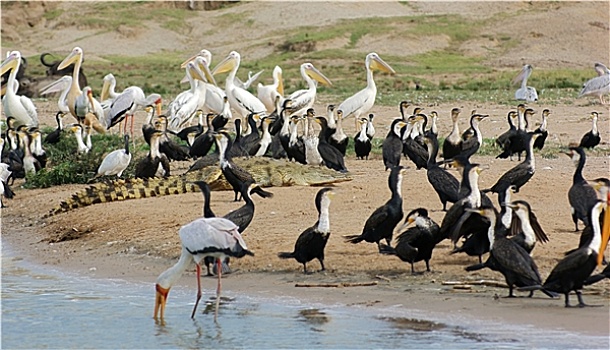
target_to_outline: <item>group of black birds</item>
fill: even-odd
[[[361,234],[344,236],[346,241],[352,243],[367,242],[376,243],[380,253],[394,255],[411,265],[411,271],[415,272],[414,263],[424,261],[429,272],[433,248],[443,240],[450,239],[454,247],[452,253],[465,253],[479,258],[478,264],[467,267],[467,271],[489,268],[504,275],[512,297],[514,288],[531,291],[539,289],[551,297],[563,292],[568,307],[568,293],[576,291],[580,306],[584,306],[580,293],[583,284],[596,282],[601,276],[588,278],[596,266],[601,244],[606,240],[600,237],[605,202],[599,200],[598,192],[607,199],[608,179],[595,179],[593,186],[582,177],[586,157],[584,149],[598,145],[597,113],[592,112],[593,127],[568,154],[577,166],[568,196],[576,229],[580,220],[585,224],[579,247],[568,253],[543,283],[531,254],[536,243],[549,241],[528,202],[521,200],[511,201],[510,197],[529,181],[535,173],[534,149],[541,149],[547,137],[547,119],[551,111],[544,109],[539,129],[528,131],[529,121],[535,112],[523,104],[508,113],[509,130],[497,138],[496,142],[502,151],[496,158],[512,158],[515,154],[521,162],[503,174],[490,189],[479,189],[478,178],[485,166],[469,161],[482,145],[483,138],[479,125],[488,115],[471,112],[469,128],[461,134],[458,125],[460,109],[454,108],[451,112],[453,127],[440,148],[436,124],[437,112],[426,114],[417,106],[411,115],[406,114],[409,103],[402,101],[399,106],[401,117],[393,120],[382,146],[383,164],[390,173],[387,181],[392,196],[384,205],[376,209],[365,222]],[[323,165],[340,172],[347,172],[344,159],[349,140],[341,128],[342,113],[330,105],[327,109],[327,116],[317,116],[312,108],[303,116],[292,115],[291,101],[286,99],[280,107],[278,99],[275,112],[269,115],[250,113],[242,130],[241,120],[237,119],[233,134],[226,129],[228,119],[220,115],[198,113],[199,124],[175,132],[168,130],[166,116],[154,117],[154,107],[147,107],[147,121],[142,128],[144,138],[150,147],[149,154],[136,165],[136,177],[170,176],[170,161],[197,159],[188,171],[193,171],[207,165],[218,164],[225,178],[232,186],[236,201],[243,198],[245,205],[224,216],[238,225],[241,232],[247,228],[254,216],[254,203],[250,194],[256,193],[265,198],[273,195],[257,186],[251,174],[233,162],[232,157],[252,156],[283,157],[305,164]],[[332,188],[323,188],[316,194],[317,222],[298,236],[293,252],[279,252],[279,258],[295,258],[307,270],[307,263],[316,258],[324,271],[324,250],[330,235],[329,207],[333,192]],[[425,169],[430,183],[436,192],[446,213],[440,225],[435,223],[424,208],[414,209],[404,216],[401,188],[406,167],[400,165],[403,156],[412,161],[417,169]],[[13,129],[9,123],[5,136],[10,150],[3,154],[3,161],[15,157],[15,150],[22,149],[21,161],[26,172],[42,148],[41,136],[37,130]],[[357,158],[368,159],[374,130],[371,115],[358,121],[361,127],[353,139]],[[204,196],[204,217],[212,217],[208,184],[198,182]],[[499,212],[488,196],[489,192],[498,194]],[[404,217],[396,244],[392,245],[393,233]],[[461,174],[460,181],[447,170],[454,166]],[[313,122],[321,127],[315,136]],[[61,119],[58,115],[58,132],[61,132]],[[175,136],[185,141],[186,146],[176,141]],[[481,257],[486,253],[490,254],[485,262]],[[304,126],[302,133],[297,132],[300,124]],[[443,160],[437,160],[441,148]]]

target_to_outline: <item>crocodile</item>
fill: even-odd
[[[231,190],[231,186],[225,179],[220,168],[217,164],[209,164],[187,172],[181,175],[176,175],[165,178],[152,178],[146,179],[136,178],[120,179],[96,183],[89,186],[75,193],[52,209],[45,217],[51,216],[93,204],[177,194],[192,192],[199,192],[199,188],[192,182],[197,181],[203,181],[207,182],[211,190]],[[322,166],[305,165],[281,159],[274,159],[258,157],[250,158],[235,158],[234,162],[251,173],[256,182],[263,187],[302,186],[322,186],[352,180],[350,173],[341,173]]]

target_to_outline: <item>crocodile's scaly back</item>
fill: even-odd
[[[207,182],[211,190],[228,190],[232,188],[222,175],[222,171],[217,165],[209,166],[177,176],[171,176],[167,178],[133,179],[117,180],[93,184],[77,192],[49,212],[48,216],[99,203],[145,198],[199,191],[198,187],[192,183],[196,181],[203,181]],[[325,167],[304,165],[288,161],[257,157],[250,158],[238,158],[233,161],[252,174],[256,182],[262,187],[283,186],[306,186],[310,185],[319,186],[352,180],[351,175],[344,173],[340,173]]]

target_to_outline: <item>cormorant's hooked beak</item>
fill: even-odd
[[[158,283],[156,286],[156,292],[154,312],[154,316],[153,316],[155,320],[159,319],[163,322],[164,316],[164,312],[169,291],[169,289],[162,288]]]
[[[408,226],[414,222],[416,220],[411,217],[410,217],[406,219],[403,224],[399,227],[398,231],[401,232],[405,230]]]

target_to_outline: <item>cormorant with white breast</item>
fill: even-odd
[[[303,265],[304,273],[308,273],[306,265],[309,261],[316,259],[320,262],[321,268],[320,272],[325,270],[324,261],[324,250],[330,235],[330,220],[329,209],[331,200],[334,194],[331,188],[323,188],[317,192],[315,199],[315,203],[318,214],[318,219],[316,223],[302,232],[299,236],[295,244],[293,252],[282,252],[278,253],[278,258],[287,259],[293,258]]]

